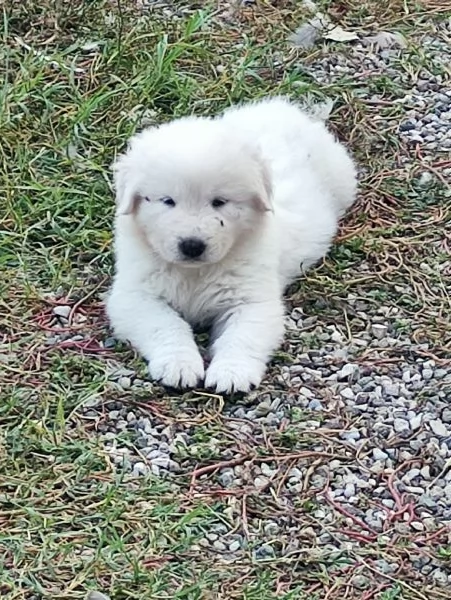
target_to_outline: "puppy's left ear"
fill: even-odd
[[[273,204],[272,200],[273,192],[271,177],[269,170],[265,162],[260,158],[258,158],[259,168],[259,183],[257,187],[256,193],[253,198],[254,203],[258,210],[265,212],[273,212]]]
[[[136,211],[138,204],[142,199],[139,193],[134,189],[130,175],[130,173],[127,155],[121,155],[113,165],[114,183],[116,194],[116,215],[128,215],[132,214]]]

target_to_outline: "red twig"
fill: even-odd
[[[377,537],[378,533],[364,522],[355,516],[342,506],[339,503],[335,502],[331,495],[327,492],[325,495],[326,500],[339,512],[345,516],[351,519],[355,524]]]

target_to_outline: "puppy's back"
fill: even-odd
[[[323,185],[327,186],[335,200],[335,209],[339,215],[354,202],[356,193],[356,168],[349,153],[327,128],[324,122],[332,107],[328,102],[323,105],[324,109],[318,110],[313,106],[308,109],[303,108],[282,97],[275,97],[228,109],[222,118],[243,135],[247,135],[259,146],[264,158],[275,167],[282,155],[294,157],[316,171]]]

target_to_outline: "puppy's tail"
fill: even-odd
[[[318,103],[312,96],[308,95],[302,100],[301,107],[313,120],[324,122],[328,120],[331,114],[335,103],[333,99],[327,98],[322,102]]]

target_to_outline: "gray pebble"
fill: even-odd
[[[69,317],[71,310],[71,306],[65,305],[58,305],[53,308],[53,313],[57,316],[66,319]]]
[[[229,470],[221,472],[218,478],[220,482],[223,487],[228,487],[232,486],[235,480],[235,474],[232,470]]]
[[[399,383],[385,382],[383,384],[383,389],[386,394],[390,396],[396,397],[399,396],[400,388]]]
[[[308,407],[310,410],[319,411],[323,410],[323,406],[319,400],[314,399],[309,402]]]
[[[265,477],[261,476],[257,477],[256,477],[254,481],[254,484],[257,489],[262,489],[266,487],[269,483],[269,479]]]
[[[104,348],[114,348],[116,344],[116,339],[112,337],[108,337],[104,340],[103,344]]]
[[[429,509],[435,509],[437,505],[436,500],[433,499],[430,494],[424,493],[419,497],[418,502],[419,505]]]
[[[378,448],[374,448],[372,452],[373,456],[373,458],[377,461],[383,461],[387,460],[388,456],[388,454],[380,449]]]
[[[355,398],[355,395],[352,389],[348,387],[340,391],[340,394],[343,398],[348,399],[350,400]]]
[[[266,535],[270,536],[274,536],[278,534],[280,530],[280,526],[275,522],[274,521],[270,521],[264,524],[264,531]]]
[[[347,498],[350,498],[355,495],[356,491],[354,484],[350,483],[347,483],[345,487],[343,495]]]
[[[426,368],[427,369],[423,369],[422,373],[423,379],[427,381],[432,379],[434,373],[432,369]]]
[[[376,339],[380,340],[386,337],[388,329],[386,325],[380,324],[374,323],[376,324],[372,324],[371,329],[373,335]]]
[[[130,389],[131,385],[131,381],[130,377],[124,376],[123,376],[118,379],[118,383],[124,390],[129,389]]]
[[[132,474],[136,477],[148,475],[150,473],[150,469],[145,463],[141,462],[136,462],[133,466]]]
[[[361,435],[359,431],[357,430],[351,430],[349,431],[343,432],[341,435],[342,439],[346,440],[347,441],[355,441],[360,439]]]
[[[414,430],[419,429],[417,428],[421,427],[423,416],[421,413],[412,417],[409,421],[411,429]]]
[[[354,380],[358,379],[360,371],[359,366],[353,363],[349,363],[344,365],[341,370],[337,372],[337,377],[339,381],[342,381],[350,379]]]
[[[214,549],[220,552],[223,552],[228,549],[227,548],[225,544],[219,540],[215,540],[212,545]]]
[[[439,420],[430,420],[428,423],[433,433],[439,437],[446,437],[450,435],[451,435],[450,432],[443,422]]]
[[[394,428],[397,433],[401,433],[409,431],[409,422],[403,419],[399,418],[395,418],[393,424]]]

